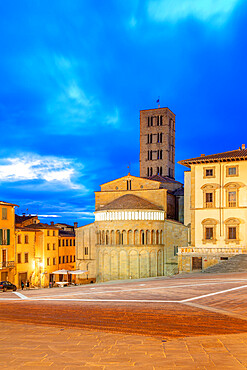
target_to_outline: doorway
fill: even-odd
[[[193,272],[195,270],[202,270],[202,257],[192,257],[192,268]]]

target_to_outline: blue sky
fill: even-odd
[[[19,213],[26,212],[40,215],[41,221],[69,222],[78,221],[80,226],[93,221],[94,195],[100,184],[128,174],[127,166],[131,162],[131,174],[139,176],[139,110],[157,107],[156,102],[159,95],[161,106],[168,106],[176,115],[176,161],[196,156],[235,149],[246,142],[247,54],[246,42],[247,28],[247,3],[240,0],[55,0],[14,0],[1,3],[0,20],[0,116],[1,134],[0,157],[0,199],[19,204]],[[183,181],[184,167],[176,165],[176,180]]]

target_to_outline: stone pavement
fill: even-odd
[[[73,369],[78,368],[107,370],[112,369],[126,369],[137,368],[146,370],[177,369],[247,369],[247,334],[234,334],[211,336],[189,337],[164,341],[160,339],[135,335],[117,334],[94,331],[27,324],[0,322],[0,341],[1,351],[0,364],[1,368],[16,369]]]

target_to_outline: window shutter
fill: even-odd
[[[10,245],[10,229],[7,229],[7,245]]]
[[[3,231],[4,230],[0,229],[0,245],[2,245]]]

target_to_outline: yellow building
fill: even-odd
[[[244,144],[240,149],[223,153],[208,155],[180,161],[179,163],[191,169],[185,173],[185,189],[184,200],[185,216],[184,220],[185,224],[189,226],[191,231],[190,242],[188,248],[179,248],[179,270],[184,271],[203,270],[211,265],[227,259],[231,256],[247,252],[247,151]]]
[[[177,272],[177,248],[187,246],[187,228],[181,223],[176,220],[176,197],[173,192],[181,188],[182,184],[170,178],[169,179],[159,176],[155,179],[146,179],[129,175],[101,185],[101,191],[95,193],[95,223],[76,229],[76,242],[77,268],[89,270],[88,277],[90,281],[94,278],[99,281],[140,278],[173,274]]]
[[[0,245],[1,249],[0,262],[1,280],[8,280],[12,282],[14,281],[15,269],[15,209],[15,204],[10,203],[2,201],[0,201]]]
[[[75,236],[74,227],[69,225],[61,224],[55,224],[57,225],[55,226],[59,228],[59,236],[58,240],[59,250],[59,269],[63,269],[73,271],[71,270],[75,270],[76,265],[75,258]],[[72,277],[69,273],[68,278],[71,283],[71,278],[75,283],[76,279],[75,275]],[[61,280],[61,275],[60,278]]]

